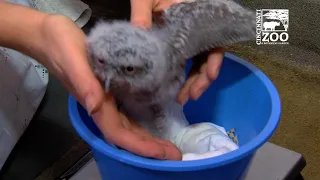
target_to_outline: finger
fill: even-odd
[[[88,56],[82,52],[87,52],[84,50],[79,52],[79,49],[81,50],[81,48],[70,48],[71,49],[66,49],[72,58],[68,61],[64,62],[64,67],[62,67],[63,71],[61,72],[69,72],[62,75],[61,80],[66,85],[68,89],[72,94],[79,102],[81,104],[85,107],[89,114],[98,110],[101,105],[103,100],[104,92],[100,83],[95,76],[92,71],[86,58]]]
[[[142,126],[135,121],[130,118],[124,117],[124,114],[123,117],[128,119],[128,122],[127,120],[124,126],[125,128],[129,129],[138,134],[141,136],[143,136],[151,138],[152,136],[149,132],[145,130]]]
[[[153,6],[153,12],[158,12],[163,11],[163,10],[168,8],[173,5],[176,4],[183,2],[185,0],[157,0],[153,1],[155,2]]]
[[[206,74],[207,64],[207,62],[206,61],[202,61],[200,65],[200,68],[198,68],[198,75],[197,79],[195,79],[193,83],[190,85],[189,90],[190,97],[194,100],[196,100],[205,90],[209,85],[210,84],[210,80],[208,78]],[[207,59],[207,56],[203,56],[201,57],[206,59],[205,60]]]
[[[213,81],[217,78],[220,71],[220,70],[222,63],[225,52],[225,49],[223,48],[217,48],[213,49],[208,57],[208,59],[207,74],[210,80]]]
[[[174,146],[171,142],[154,137],[139,124],[135,121],[131,120],[129,120],[130,125],[127,124],[125,127],[131,126],[129,127],[131,128],[126,128],[131,130],[137,134],[140,134],[138,135],[143,136],[149,138],[154,138],[154,140],[161,144],[165,145],[166,146]]]
[[[173,146],[168,146],[162,143],[158,143],[160,142],[154,138],[150,138],[142,136],[140,136],[133,132],[123,129],[119,131],[117,132],[119,132],[117,137],[114,137],[117,143],[115,144],[131,152],[141,156],[158,159],[176,160],[180,160],[181,159],[181,155],[179,150]]]
[[[127,150],[128,151],[138,155],[151,158],[162,159],[166,159],[166,152],[163,146],[155,141],[150,140],[153,139],[145,136],[141,136],[131,131],[125,129],[121,129],[120,132],[118,129],[118,133],[113,136],[112,139],[114,139],[116,143],[115,144]]]
[[[134,123],[138,125],[135,125],[131,124],[131,130],[137,134],[138,135],[144,137],[149,141],[152,141],[158,143],[164,149],[165,153],[165,159],[172,160],[180,160],[182,159],[182,155],[178,148],[172,143],[169,141],[154,137],[147,131],[141,126],[136,123]]]
[[[131,129],[121,128],[116,131],[110,136],[107,138],[109,139],[111,138],[115,145],[116,145],[128,151],[138,155],[150,158],[160,159],[175,160],[180,160],[181,158],[181,154],[179,150],[172,144],[169,142],[167,142],[158,138],[152,137],[151,134],[150,134],[143,130],[138,131],[137,129]]]
[[[188,75],[188,78],[186,82],[180,91],[178,95],[178,100],[182,105],[186,103],[189,97],[190,93],[190,88],[199,76],[199,72],[204,70],[203,66],[201,65],[205,64],[207,57],[207,53],[202,53],[192,58],[192,59],[193,62],[192,67]]]
[[[73,85],[71,86],[75,87],[76,94],[78,94],[79,98],[82,102],[81,104],[85,107],[89,115],[99,110],[102,104],[103,96],[104,92],[98,80],[93,76],[90,77],[89,72],[82,71],[82,73],[87,74],[87,76],[85,77],[78,76],[78,78],[72,77],[71,78],[72,83]],[[82,83],[82,86],[78,86],[81,85]]]
[[[133,153],[143,156],[147,157],[151,157],[159,159],[163,159],[166,157],[165,150],[161,145],[154,141],[150,141],[148,137],[142,136],[132,131],[127,127],[130,127],[130,124],[122,123],[121,115],[118,111],[114,103],[113,97],[107,97],[107,94],[100,110],[92,115],[93,119],[94,119],[95,123],[101,131],[109,143],[113,144]],[[109,101],[106,99],[109,98]]]
[[[158,138],[154,137],[146,130],[139,124],[137,122],[130,119],[129,122],[130,120],[130,125],[131,127],[129,129],[138,134],[145,137],[150,138],[154,138],[154,140],[161,144],[165,145],[166,146],[174,146],[174,147],[176,146],[172,143],[168,141]],[[128,125],[127,126],[128,128]]]
[[[124,128],[124,125],[122,124],[122,120],[118,111],[117,107],[115,103],[115,99],[111,93],[106,93],[104,97],[104,99],[100,109],[92,114],[91,116],[93,119],[95,123],[109,143],[114,144],[116,143],[114,139],[113,138],[113,134],[117,134],[117,130],[120,129]]]
[[[169,141],[154,137],[139,124],[135,121],[129,118],[128,117],[128,122],[125,124],[127,128],[129,125],[130,127],[129,129],[141,136],[145,137],[151,141],[155,141],[156,142],[164,148],[166,156],[167,159],[174,160],[180,160],[182,159],[182,155],[181,153],[175,145]]]
[[[180,160],[182,159],[182,155],[178,148],[172,143],[169,141],[154,137],[140,125],[136,122],[132,120],[130,122],[131,126],[130,130],[131,130],[140,136],[145,137],[147,140],[156,142],[165,149],[165,159],[172,160]]]
[[[93,114],[92,113],[93,120],[94,118],[95,123],[101,131],[107,140],[107,141],[128,151],[138,155],[146,157],[159,159],[178,158],[179,151],[176,149],[171,147],[167,147],[164,145],[159,143],[152,138],[140,135],[136,133],[130,129],[124,128],[123,123],[122,125],[122,120],[114,102],[114,98],[111,94],[107,94],[103,103],[100,110]]]
[[[50,59],[54,60],[45,63],[47,66],[49,71],[53,73],[65,86],[70,92],[77,100],[81,104],[86,108],[89,113],[96,110],[102,104],[103,96],[103,90],[100,84],[94,75],[90,67],[88,62],[87,55],[85,35],[78,27],[70,18],[52,16],[45,21],[46,25],[42,26],[47,30],[43,31],[49,33],[44,36],[49,38],[52,43],[53,47],[56,48],[55,51],[50,51],[45,54],[50,54]],[[63,37],[61,38],[52,38],[52,34],[49,32],[52,32],[56,35],[53,37]],[[72,30],[72,36],[65,37],[65,34],[69,34]],[[61,26],[56,26],[58,24]]]
[[[204,61],[203,58],[207,56],[204,54],[200,54],[192,58],[193,63],[190,71],[188,74],[188,76],[187,81],[186,81],[178,94],[178,100],[181,105],[183,105],[188,101],[189,97],[189,93],[191,85],[198,77],[199,75],[199,70],[201,66],[201,65]]]
[[[178,95],[178,100],[181,105],[183,105],[188,101],[189,97],[189,89],[192,83],[197,79],[199,75],[195,73],[193,75],[189,77],[181,89]]]
[[[206,73],[200,73],[200,74],[196,80],[191,84],[189,90],[190,88],[190,97],[194,100],[198,99],[203,93],[210,85],[211,84],[211,80],[208,77]]]
[[[199,98],[203,93],[210,85],[213,81],[217,79],[220,69],[225,51],[224,48],[217,48],[212,50],[208,56],[208,58],[207,63],[202,64],[200,71],[201,74],[199,76],[194,82],[191,86],[190,91],[190,97],[195,100]]]
[[[167,160],[181,160],[182,158],[182,154],[178,148],[172,143],[169,141],[164,140],[159,138],[153,138],[152,140],[156,141],[159,144],[164,147],[165,151],[165,156]]]
[[[131,23],[140,27],[145,28],[150,28],[152,23],[152,15],[153,1],[151,0],[131,0],[131,15],[130,19]]]

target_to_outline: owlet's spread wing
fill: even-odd
[[[94,72],[102,82],[105,82],[105,88],[117,94],[122,101],[129,101],[128,98],[135,102],[140,102],[142,101],[146,104],[152,104],[169,100],[175,97],[184,80],[184,72],[186,60],[210,49],[244,41],[255,39],[255,14],[254,12],[239,5],[231,0],[187,0],[184,2],[175,4],[164,11],[163,16],[164,24],[155,27],[151,30],[145,30],[135,27],[128,22],[116,21],[111,23],[103,22],[98,24],[93,28],[88,37],[88,50]]]
[[[174,5],[164,11],[163,18],[164,23],[163,36],[167,36],[168,40],[168,50],[174,60],[182,61],[195,56],[200,53],[216,47],[223,47],[227,45],[244,41],[255,40],[256,30],[255,24],[256,16],[253,11],[243,7],[231,0],[187,0],[187,1]]]
[[[99,23],[92,30],[88,38],[88,46],[91,61],[95,72],[102,82],[106,82],[106,89],[109,88],[114,92],[121,93],[119,96],[123,97],[134,92],[131,96],[137,96],[137,94],[151,94],[152,97],[146,98],[156,102],[159,99],[164,99],[174,97],[184,78],[183,78],[186,59],[191,58],[207,50],[217,47],[222,47],[234,43],[255,39],[255,14],[254,12],[239,5],[231,0],[189,0],[173,5],[164,11],[163,16],[164,24],[154,27],[150,30],[145,30],[135,27],[128,22],[120,21],[116,21],[111,23],[103,22]]]

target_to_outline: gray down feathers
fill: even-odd
[[[163,18],[163,24],[158,24],[149,30],[145,30],[135,27],[126,21],[100,22],[93,28],[88,36],[88,52],[90,61],[94,72],[97,76],[106,86],[106,90],[111,91],[117,97],[117,102],[122,104],[125,111],[136,119],[144,119],[145,108],[149,110],[149,114],[154,118],[165,118],[163,115],[161,105],[176,97],[178,92],[183,84],[185,79],[184,71],[187,59],[212,48],[255,39],[255,12],[242,7],[231,0],[191,0],[174,5],[164,11]]]

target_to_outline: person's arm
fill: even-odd
[[[139,155],[153,158],[162,159],[165,157],[170,160],[181,159],[181,153],[172,143],[154,138],[140,127],[134,126],[130,123],[126,123],[127,126],[123,125],[129,120],[119,112],[116,106],[112,95],[104,93],[103,88],[93,73],[91,68],[88,62],[86,46],[86,37],[83,31],[68,17],[61,15],[50,15],[22,6],[4,2],[0,0],[0,46],[10,48],[21,52],[33,58],[38,61],[48,69],[51,74],[61,81],[64,86],[77,100],[86,109],[108,141],[114,143],[115,145]]]
[[[48,14],[37,11],[30,8],[3,1],[0,1],[0,46],[1,46],[16,50],[26,54],[30,56],[35,56],[34,52],[41,52],[40,47],[41,49],[40,43],[41,44],[40,31],[43,20],[48,16]]]

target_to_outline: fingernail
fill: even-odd
[[[132,20],[131,23],[137,27],[138,27],[145,30],[149,29],[148,22],[139,20]]]
[[[187,95],[183,97],[181,101],[181,104],[182,106],[185,105],[188,100],[188,96]]]
[[[91,116],[91,114],[94,108],[94,96],[92,94],[91,92],[90,95],[89,93],[85,99],[85,103],[87,112],[88,112],[89,116]]]
[[[167,160],[167,157],[165,153],[162,159],[163,160]]]
[[[205,90],[205,87],[200,87],[202,88],[199,88],[197,92],[198,96],[197,97],[201,96]]]

